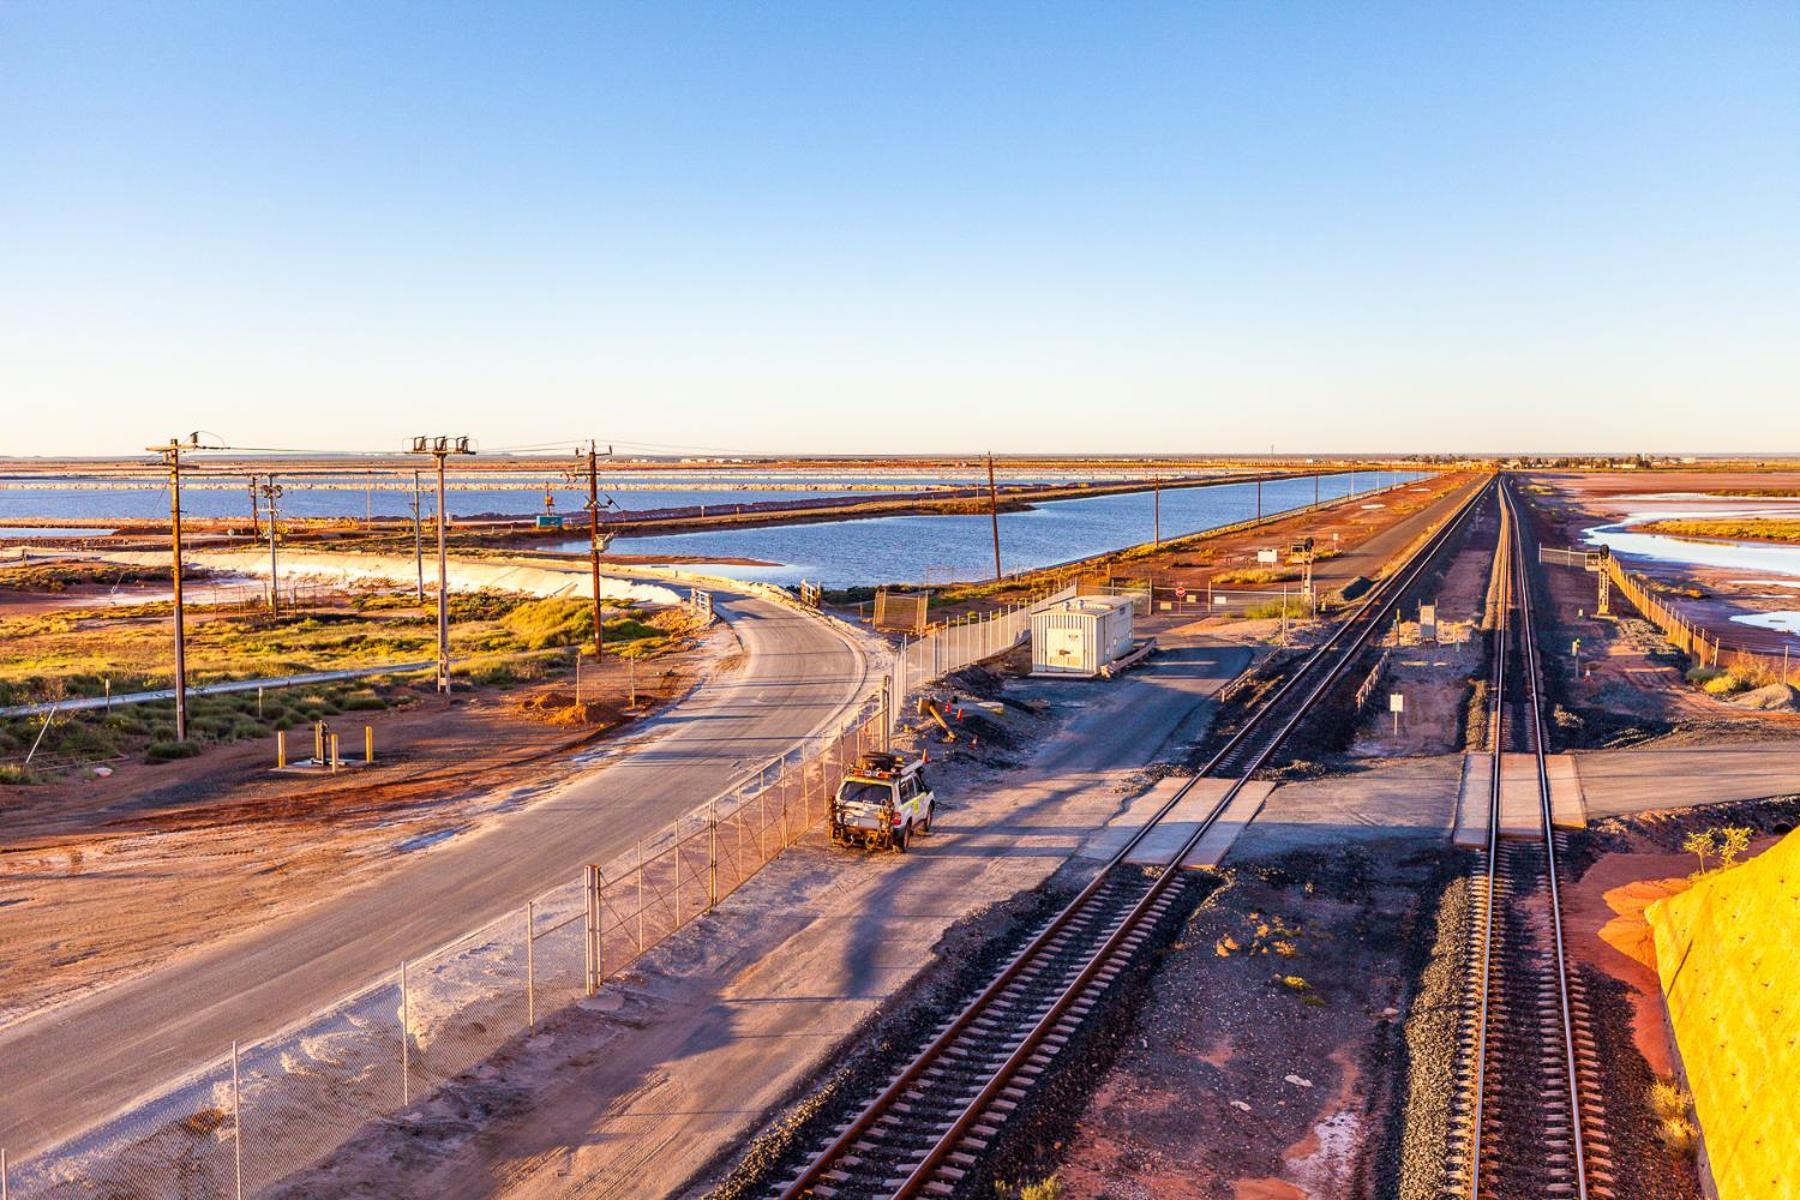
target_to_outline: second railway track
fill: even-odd
[[[1114,984],[1178,905],[1183,863],[1239,792],[1347,671],[1494,484],[1476,488],[1399,569],[1380,581],[1331,635],[1288,675],[1214,757],[1143,825],[1074,898],[1038,929],[969,1003],[943,1019],[920,1049],[817,1146],[805,1162],[771,1190],[780,1200],[972,1195],[995,1140]],[[1127,860],[1151,830],[1205,777],[1230,777],[1233,782],[1179,848],[1155,867],[1133,866]]]
[[[1472,918],[1459,1040],[1458,1092],[1443,1194],[1473,1200],[1606,1200],[1614,1195],[1611,1150],[1603,1126],[1597,1055],[1581,978],[1568,966],[1560,891],[1561,834],[1557,833],[1547,767],[1536,632],[1522,526],[1511,489],[1501,487],[1500,565],[1495,573],[1494,667],[1488,732],[1491,761],[1484,844],[1470,878]],[[1508,824],[1505,782],[1508,750],[1528,755],[1534,777],[1531,821]]]

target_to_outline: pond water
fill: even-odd
[[[730,577],[789,584],[805,579],[835,588],[902,582],[938,583],[989,578],[993,570],[992,526],[987,515],[884,517],[826,523],[762,527],[616,539],[610,548],[619,554],[689,556],[705,560],[748,558],[779,564],[760,568],[721,564],[694,568]],[[1000,514],[1002,565],[1007,573],[1048,566],[1152,540],[1155,498],[1150,492],[1043,503],[1027,511]],[[1161,530],[1165,540],[1255,517],[1258,488],[1252,483],[1165,490],[1161,497]],[[1425,478],[1420,472],[1360,472],[1317,477],[1320,500],[1335,500],[1377,486]],[[1298,509],[1314,502],[1313,477],[1266,482],[1261,488],[1264,514]],[[569,540],[557,548],[578,552],[586,546],[583,540]]]
[[[853,472],[636,472],[600,476],[600,489],[623,510],[749,505],[758,502],[924,491],[985,485],[985,471],[953,471],[939,474],[876,470]],[[41,476],[0,476],[0,519],[160,519],[168,515],[168,490],[162,476],[115,477],[73,474],[49,480]],[[286,475],[275,475],[285,490],[280,503],[283,515],[306,518],[410,517],[413,489],[408,477],[343,475]],[[586,488],[565,480],[560,466],[540,472],[491,472],[476,476],[450,476],[446,502],[451,516],[470,517],[485,514],[523,515],[544,511],[545,488],[549,486],[558,513],[578,513],[586,502]],[[202,518],[249,518],[248,478],[218,476],[183,476],[183,513]],[[1134,476],[1118,471],[1064,472],[1003,470],[998,473],[1001,484],[1111,482]],[[429,516],[436,501],[432,473],[423,472],[422,509]]]
[[[148,486],[0,487],[0,519],[165,519],[169,514],[167,487]],[[327,487],[285,483],[279,510],[284,517],[311,518],[411,517],[412,490],[337,484]],[[609,492],[616,504],[623,509],[653,509],[699,505],[724,507],[761,501],[787,501],[864,493],[863,489],[824,486],[774,489],[724,488],[637,488]],[[469,517],[484,514],[528,514],[544,511],[542,483],[534,487],[460,487],[447,490],[447,507],[452,516]],[[246,484],[226,488],[193,486],[184,481],[181,506],[187,516],[249,519],[250,502]],[[560,486],[552,489],[556,513],[576,513],[586,504],[586,490]],[[435,494],[428,480],[422,496],[424,515],[434,512]]]
[[[1796,634],[1800,634],[1800,611],[1777,611],[1762,613],[1733,616],[1732,620],[1749,626]]]
[[[1800,508],[1787,504],[1747,509],[1674,512],[1635,513],[1616,523],[1586,529],[1583,539],[1592,544],[1605,546],[1621,556],[1637,556],[1660,561],[1800,577],[1800,546],[1740,541],[1708,541],[1632,532],[1632,526],[1651,520],[1757,517],[1783,517],[1800,515]]]

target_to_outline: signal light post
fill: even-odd
[[[412,503],[412,510],[415,541],[416,597],[418,603],[423,606],[424,598],[424,583],[422,549],[422,532],[421,517],[422,499],[420,489],[420,473],[416,469],[413,473],[414,479],[414,487]]]
[[[279,580],[277,565],[277,527],[278,501],[284,490],[282,486],[275,484],[272,473],[260,487],[253,487],[264,499],[268,521],[268,540],[271,572],[269,598],[269,609],[271,616],[279,616],[279,602],[278,598]]]
[[[450,455],[471,455],[476,452],[469,445],[470,437],[421,436],[413,438],[411,453],[432,455],[436,461],[437,496],[436,530],[438,562],[438,604],[437,691],[447,695],[450,690],[449,622],[447,600],[447,578],[445,481],[446,461]]]

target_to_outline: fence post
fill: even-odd
[[[410,1030],[407,965],[403,959],[400,967],[401,1017],[402,1079],[403,1106],[410,1104]]]
[[[596,865],[586,864],[583,873],[584,909],[584,996],[594,995],[594,981],[597,973],[594,953],[595,941],[594,935],[597,923],[596,900],[598,890],[595,884]]]
[[[744,866],[745,856],[745,819],[742,811],[743,801],[741,786],[737,789],[737,802],[732,809],[732,818],[737,832],[734,859],[734,886],[742,882],[745,877]]]
[[[644,868],[645,864],[643,843],[641,839],[637,844],[637,872],[638,876],[637,893],[638,900],[636,949],[641,954],[644,949],[645,875]]]
[[[243,1191],[241,1091],[240,1086],[238,1041],[232,1041],[232,1097],[235,1200],[242,1200]],[[4,1156],[0,1153],[0,1200],[4,1200],[5,1195],[4,1172]]]
[[[766,865],[768,861],[768,854],[766,848],[765,833],[768,822],[766,807],[766,795],[760,788],[756,795],[758,803],[759,816],[758,827],[758,835],[759,857],[762,865]]]
[[[707,912],[710,913],[716,906],[718,898],[717,814],[717,812],[716,814],[716,797],[709,801],[708,824],[708,893]]]
[[[526,966],[526,990],[528,1029],[535,1033],[534,957],[535,901],[528,901],[527,908],[525,934]]]
[[[681,865],[681,842],[679,828],[679,818],[672,825],[672,851],[674,859],[674,922],[671,932],[678,931],[682,924]]]

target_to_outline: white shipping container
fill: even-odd
[[[1130,651],[1133,639],[1133,598],[1129,596],[1077,596],[1036,612],[1031,619],[1033,675],[1097,676],[1103,667]]]

